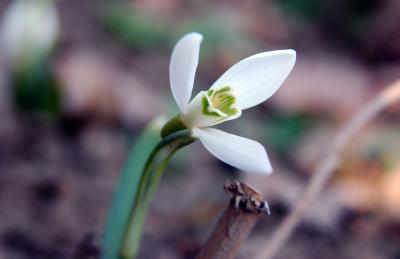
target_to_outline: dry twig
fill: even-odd
[[[225,185],[225,190],[233,196],[228,206],[219,220],[211,236],[199,254],[195,259],[230,259],[234,257],[254,225],[263,213],[269,214],[269,210],[265,201],[263,201],[261,194],[243,182],[236,182]]]
[[[356,134],[381,111],[399,100],[400,100],[400,79],[386,88],[377,96],[365,105],[346,123],[339,129],[328,151],[326,156],[317,166],[310,181],[303,194],[296,203],[294,208],[290,214],[285,218],[281,224],[273,234],[271,239],[258,255],[257,259],[271,259],[284,244],[295,228],[299,223],[306,211],[314,200],[318,195],[339,166],[341,161],[340,156],[342,152],[352,139],[356,137]]]

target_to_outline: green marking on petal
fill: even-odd
[[[232,94],[232,88],[229,86],[225,86],[221,88],[216,91],[215,90],[215,94],[218,94],[226,92],[231,92]]]
[[[217,117],[222,117],[221,115],[216,112],[210,111],[210,104],[207,97],[205,96],[203,96],[202,101],[202,112],[205,116],[206,115]]]
[[[217,117],[221,117],[221,119],[235,115],[240,111],[234,106],[236,102],[236,98],[233,93],[231,86],[225,86],[218,89],[211,89],[207,91],[207,95],[203,96],[202,101],[202,113],[205,115],[213,116]]]

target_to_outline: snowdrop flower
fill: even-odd
[[[202,35],[198,33],[189,33],[179,40],[172,53],[169,70],[170,84],[173,96],[182,113],[169,122],[176,125],[181,124],[181,129],[187,128],[192,130],[193,137],[198,138],[207,150],[217,158],[233,166],[246,172],[266,175],[273,171],[264,147],[258,142],[209,127],[220,123],[240,117],[242,111],[265,101],[279,88],[295,64],[296,54],[294,50],[281,50],[261,53],[245,58],[230,68],[206,91],[201,91],[190,101],[191,94],[193,87],[196,69],[198,64],[200,44],[202,40]],[[171,126],[167,124],[164,128]]]
[[[59,21],[57,12],[53,2],[49,0],[14,0],[5,10],[1,20],[0,29],[0,45],[2,50],[2,54],[6,56],[6,61],[19,62],[28,62],[35,58],[46,55],[54,44],[59,34]]]

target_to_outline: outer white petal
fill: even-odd
[[[200,45],[203,38],[201,34],[193,32],[186,35],[180,39],[174,48],[171,56],[169,69],[170,83],[172,93],[177,104],[183,113],[185,113],[189,102],[193,87],[196,69],[198,64],[199,56]]]
[[[293,50],[280,50],[276,51],[271,51],[257,54],[244,59],[233,66],[228,70],[213,84],[211,88],[214,88],[228,85],[232,87],[237,97],[237,107],[241,109],[249,108],[263,102],[271,96],[279,88],[294,66],[296,58],[296,52]]]
[[[266,175],[272,173],[272,168],[266,152],[263,146],[259,143],[255,141],[222,131],[217,129],[209,128],[202,129],[194,128],[193,130],[194,136],[199,138],[202,143],[209,152],[219,159],[239,169],[249,173],[260,174]]]

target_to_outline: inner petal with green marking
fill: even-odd
[[[223,118],[235,115],[240,111],[234,106],[236,102],[236,98],[233,93],[232,88],[228,86],[223,87],[218,89],[209,89],[202,99],[202,114],[210,116],[223,117]]]
[[[222,86],[222,87],[200,92],[189,104],[187,113],[182,115],[182,120],[184,124],[188,127],[206,127],[239,117],[241,114],[241,110],[236,107],[237,99],[231,86]]]

